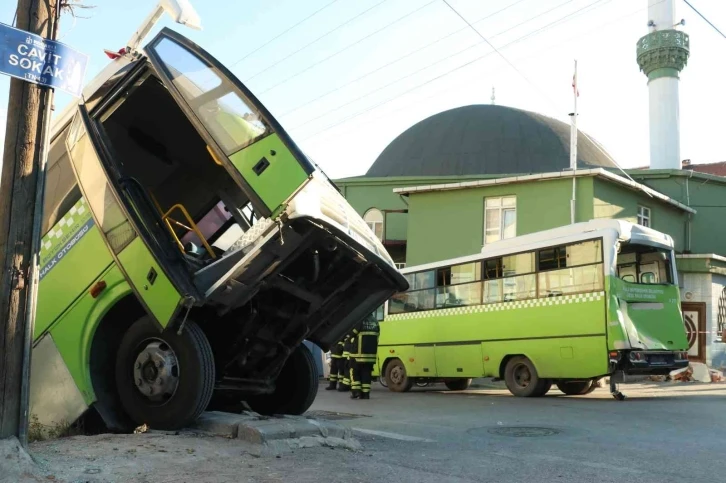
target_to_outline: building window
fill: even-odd
[[[366,212],[364,216],[364,220],[369,227],[374,233],[379,240],[383,240],[384,230],[384,219],[383,214],[379,209],[373,208]]]
[[[641,225],[645,227],[651,227],[651,209],[643,206],[638,206],[637,219],[637,224]]]
[[[401,263],[397,262],[395,264],[395,268],[399,270],[406,268],[406,263],[404,262]]]
[[[516,236],[516,196],[508,196],[506,197],[486,198],[485,201],[484,240],[484,244],[504,239],[512,238]]]

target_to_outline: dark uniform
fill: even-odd
[[[344,342],[342,339],[331,347],[331,357],[329,381],[329,385],[325,390],[335,390],[338,383],[342,384],[343,380],[343,374],[344,368],[339,367],[344,364],[343,354]]]
[[[359,324],[355,340],[355,346],[352,351],[350,356],[352,363],[352,390],[351,398],[369,399],[371,387],[373,367],[376,361],[379,331],[380,331],[378,321],[373,313]]]
[[[343,339],[343,350],[341,360],[338,367],[339,370],[338,375],[338,391],[342,392],[346,392],[350,390],[352,381],[351,380],[350,352],[353,347],[352,341],[354,336],[353,332],[348,332]]]

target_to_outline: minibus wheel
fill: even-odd
[[[180,335],[174,330],[159,331],[150,317],[144,316],[133,324],[124,335],[117,353],[115,370],[117,391],[123,407],[134,423],[160,429],[178,429],[190,424],[205,410],[212,396],[215,379],[215,365],[211,347],[201,328],[188,319]]]
[[[385,375],[387,386],[392,392],[408,392],[412,387],[414,382],[412,378],[408,377],[406,372],[405,365],[398,359],[392,359],[386,366]]]
[[[309,349],[303,345],[299,345],[290,355],[284,365],[276,381],[274,393],[248,397],[246,402],[253,411],[266,415],[280,414],[301,415],[307,411],[314,401],[318,391],[318,376],[315,361]]]
[[[519,397],[535,397],[544,395],[546,391],[549,381],[546,379],[541,379],[538,375],[536,369],[532,363],[527,357],[521,356],[515,356],[508,361],[505,368],[505,382],[507,387],[512,394]]]
[[[596,386],[594,381],[589,380],[587,381],[572,381],[558,382],[557,386],[560,391],[567,395],[582,395],[589,394]]]
[[[470,387],[472,380],[471,378],[465,378],[463,379],[457,379],[447,380],[444,382],[447,388],[452,391],[460,391],[468,389]]]

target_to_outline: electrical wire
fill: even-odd
[[[710,21],[693,6],[688,0],[684,0],[684,2],[716,31],[717,32],[723,37],[726,38],[726,35],[720,30]]]
[[[284,35],[308,20],[316,15],[334,4],[340,0],[333,0],[320,8],[274,37],[245,55],[228,66],[230,69],[265,47]]]
[[[399,98],[400,94],[397,94],[375,105],[353,114],[327,126],[317,131],[300,140],[302,141],[307,140],[335,127],[392,101]],[[595,1],[580,9],[550,23],[532,32],[526,34],[502,46],[502,48],[506,48],[534,35],[550,28],[555,25],[564,21],[569,17],[573,17],[580,12],[602,1],[603,0],[595,0]],[[411,88],[407,89],[406,93],[409,93],[477,62],[496,52],[490,51],[437,76],[427,80]],[[412,76],[424,69],[419,70],[395,81],[344,104],[346,106],[372,94],[401,80]],[[295,129],[303,125],[318,119],[331,112],[337,110],[342,106],[327,112],[322,115],[307,121],[296,126],[290,129]],[[467,47],[466,50],[480,44],[476,44],[473,46]]]
[[[248,82],[290,58],[326,37],[339,30],[345,26],[355,21],[364,15],[386,2],[388,0],[382,0],[341,24],[309,43],[303,46],[279,60],[244,80]]]
[[[297,106],[294,108],[281,114],[283,117],[293,113],[325,97],[353,84],[405,59],[463,31],[468,30],[468,27],[464,27],[448,34],[436,40],[407,53],[377,68],[351,80],[341,85]],[[529,0],[519,0],[474,22],[476,24],[492,17],[516,5]],[[533,19],[529,19],[497,34],[500,35],[512,29],[520,26]],[[452,54],[452,56],[457,55],[477,45],[476,44]],[[553,8],[538,15],[542,15],[555,9]],[[566,3],[573,1],[569,0]]]
[[[374,36],[402,20],[420,11],[426,7],[435,3],[438,3],[438,0],[431,0],[431,1],[402,16],[349,45],[322,59],[312,64],[300,71],[284,79],[270,87],[260,92],[259,95],[262,95],[282,85],[317,66],[325,62],[347,50]]]
[[[441,0],[463,21],[488,45],[516,72],[536,91],[539,91],[541,95],[545,97],[554,107],[556,104],[547,94],[542,91],[525,75],[505,56],[472,24],[449,3],[448,0]]]
[[[384,85],[371,90],[366,93],[336,107],[328,110],[317,116],[296,125],[291,129],[299,127],[304,124],[315,121],[358,101],[377,93],[384,89],[396,84],[434,66],[447,61],[467,51],[480,46],[479,41],[445,57],[424,66],[415,71],[411,72]],[[512,27],[506,29],[492,36],[492,38],[497,37],[542,15],[537,13],[535,16]],[[535,31],[536,32],[557,23],[563,19],[559,19]],[[533,33],[530,33],[516,40],[519,41],[525,39]],[[588,6],[591,6],[604,0],[596,0]],[[490,52],[476,59],[480,59],[489,55]],[[564,3],[568,3],[573,0],[568,0]]]

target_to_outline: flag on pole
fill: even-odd
[[[572,82],[573,92],[575,93],[576,97],[579,97],[579,89],[577,85],[577,72],[575,71],[574,75],[573,73],[573,78]]]

